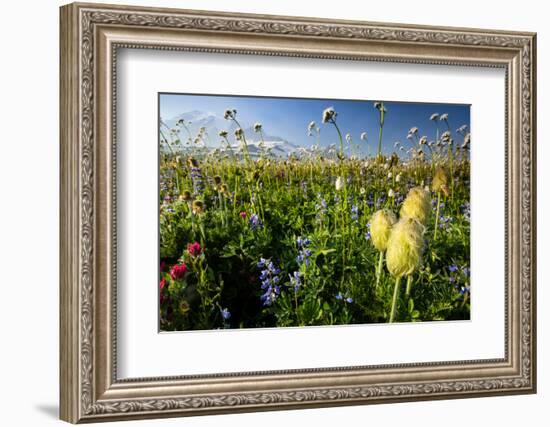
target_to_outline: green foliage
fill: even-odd
[[[452,171],[448,158],[434,155],[431,162],[416,159],[404,162],[393,156],[387,161],[381,157],[366,160],[344,157],[325,158],[318,154],[284,160],[272,158],[264,151],[257,160],[250,157],[195,155],[194,166],[188,156],[181,158],[173,153],[163,153],[161,160],[160,233],[161,278],[165,284],[160,293],[160,322],[162,330],[179,330],[353,324],[388,322],[391,310],[394,280],[383,265],[379,283],[376,287],[376,272],[379,256],[369,237],[369,221],[376,210],[386,208],[398,215],[403,199],[411,188],[418,186],[429,188],[436,164],[448,171],[453,183],[452,193],[440,195],[438,232],[434,234],[437,193],[431,193],[432,207],[424,235],[426,243],[421,268],[413,275],[410,296],[402,288],[397,302],[396,321],[405,322],[469,319],[469,259],[470,253],[469,192],[469,158],[454,153]],[[271,288],[270,300],[266,303],[267,288],[262,289],[262,269],[256,266],[262,257],[280,269]],[[173,278],[170,273],[172,266],[184,263],[188,269],[184,277]],[[200,243],[200,253],[192,255],[186,247],[193,242]],[[336,188],[337,177],[342,177],[343,187]],[[310,241],[302,246],[296,241],[306,238]],[[296,273],[300,282],[298,286],[291,278]]]

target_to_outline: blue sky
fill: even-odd
[[[336,121],[343,134],[350,133],[355,144],[360,144],[363,154],[374,154],[378,143],[379,125],[379,114],[373,105],[373,100],[345,100],[261,97],[180,94],[160,94],[160,118],[168,120],[182,113],[196,110],[213,113],[222,118],[227,108],[237,110],[237,118],[243,127],[251,126],[256,122],[261,122],[266,134],[279,136],[297,145],[308,146],[316,143],[316,138],[307,137],[307,126],[313,120],[321,130],[321,145],[326,146],[339,140],[334,126],[321,123],[322,111],[328,107],[334,107],[338,114]],[[383,133],[383,153],[392,153],[394,142],[399,141],[408,148],[406,136],[412,126],[419,128],[419,134],[428,136],[429,141],[435,139],[436,128],[434,122],[429,120],[432,113],[448,113],[450,126],[454,136],[455,129],[463,125],[470,125],[470,106],[459,104],[421,103],[411,103],[383,101],[387,110]],[[368,134],[368,149],[360,138],[362,131]],[[446,124],[439,122],[440,129],[446,130]]]

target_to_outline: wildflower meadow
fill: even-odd
[[[260,98],[254,108],[236,107],[220,96],[211,105],[218,117],[195,114],[194,118],[180,117],[170,121],[161,116],[159,122],[159,198],[160,270],[159,284],[160,330],[165,331],[273,327],[465,320],[470,319],[470,122],[455,122],[444,104],[429,106],[431,113],[421,115],[416,104],[392,107],[397,103],[371,102],[361,104],[360,114],[329,100],[320,100],[293,113],[293,100],[287,99],[288,110],[269,112]],[[281,131],[273,124],[249,119],[265,110],[280,122]],[[302,135],[291,142],[276,135],[284,129]],[[406,127],[406,131],[396,140],[389,140]],[[362,120],[371,128],[361,132]],[[421,124],[409,123],[419,116]],[[396,112],[406,107],[410,114]]]

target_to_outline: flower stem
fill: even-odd
[[[376,288],[378,288],[380,280],[383,264],[384,256],[384,252],[380,251],[379,256],[379,260],[376,272]]]
[[[411,287],[412,289],[413,278],[412,274],[407,277],[406,294],[406,296],[408,296],[410,295]]]
[[[400,281],[401,277],[400,276],[396,278],[395,282],[391,309],[389,323],[393,323],[395,316],[395,314],[397,303],[399,292]]]
[[[435,221],[434,228],[434,236],[433,238],[435,242],[437,235],[438,223],[440,211],[440,205],[441,195],[441,191],[438,191],[437,205]]]
[[[379,134],[378,149],[377,158],[381,160],[382,140],[383,131],[384,123],[384,108],[383,103],[380,109],[380,127]]]
[[[451,190],[451,200],[454,200],[454,182],[453,161],[454,153],[453,146],[453,142],[449,142],[449,152],[450,170]]]
[[[339,151],[340,157],[341,162],[343,158],[343,138],[340,130],[338,126],[334,120],[332,120],[332,122],[336,129],[339,137],[340,143],[340,149]]]

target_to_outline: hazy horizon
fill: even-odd
[[[282,138],[292,144],[302,147],[309,147],[315,144],[325,147],[339,142],[337,131],[333,124],[322,124],[322,112],[329,107],[333,107],[338,114],[336,121],[344,137],[349,133],[358,153],[374,155],[378,143],[379,131],[379,112],[373,105],[376,100],[355,100],[264,97],[248,96],[210,95],[159,93],[159,116],[163,121],[168,122],[183,114],[199,112],[215,116],[216,125],[212,125],[217,130],[231,130],[231,121],[222,120],[226,109],[237,109],[237,119],[244,129],[251,127],[257,122],[261,123],[265,134]],[[427,136],[428,140],[435,140],[437,123],[441,132],[447,131],[447,125],[441,121],[435,122],[429,119],[433,113],[448,114],[448,121],[453,138],[460,142],[462,137],[455,130],[466,124],[470,130],[470,105],[458,104],[426,103],[383,101],[387,110],[383,132],[382,150],[385,155],[394,151],[394,144],[397,140],[408,149],[413,145],[406,139],[410,128],[417,127],[419,136]],[[320,137],[308,135],[308,124],[313,121],[320,130]],[[361,140],[360,136],[365,131],[367,135],[367,141]],[[218,139],[216,135],[209,135],[213,139]]]

